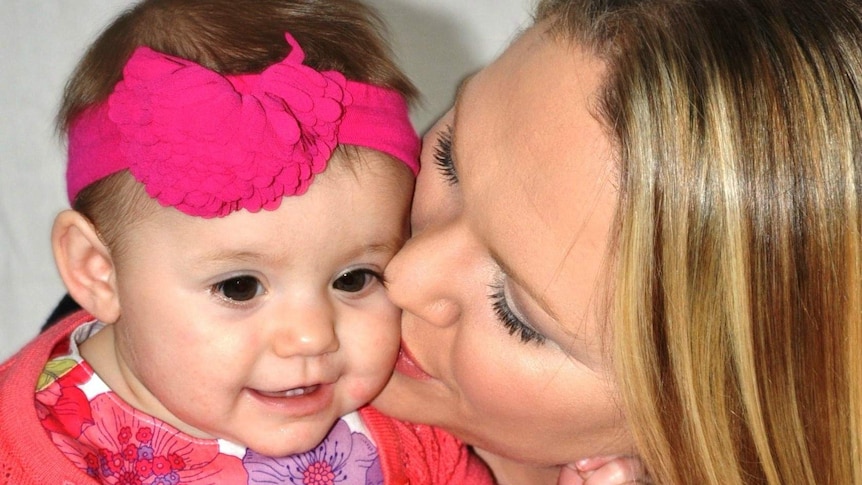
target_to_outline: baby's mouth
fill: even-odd
[[[326,412],[334,406],[335,385],[324,382],[319,382],[315,384],[294,387],[280,390],[262,390],[248,389],[249,395],[267,409],[267,413],[274,412],[286,419],[293,419],[302,418]]]
[[[257,391],[260,395],[268,397],[278,398],[285,397],[294,397],[301,396],[312,393],[319,389],[321,385],[317,384],[315,385],[307,386],[289,389],[284,391],[271,392],[267,391]]]

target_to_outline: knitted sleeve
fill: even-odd
[[[34,401],[36,383],[56,343],[67,338],[74,328],[93,319],[85,313],[79,312],[65,318],[35,338],[16,354],[0,365],[0,436],[0,485],[94,485],[98,483],[69,461],[49,438],[41,424]]]
[[[430,426],[400,421],[384,415],[374,408],[367,406],[360,410],[363,419],[377,442],[381,457],[386,485],[494,485],[494,479],[482,461],[472,453],[465,444],[444,430]]]

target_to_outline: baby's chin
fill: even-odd
[[[245,426],[215,428],[211,427],[204,430],[209,439],[215,439],[219,441],[219,447],[222,452],[242,458],[246,450],[261,457],[278,458],[303,453],[318,446],[326,437],[335,419],[319,417],[314,422],[298,420],[279,424],[270,422],[266,425],[259,423],[244,423]]]
[[[254,453],[263,457],[278,458],[304,453],[313,449],[321,443],[326,436],[328,430],[324,430],[318,433],[309,434],[305,437],[299,438],[291,432],[281,433],[271,438],[256,440],[245,440],[250,441],[244,445]]]

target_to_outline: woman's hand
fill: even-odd
[[[651,483],[639,458],[631,456],[606,456],[588,458],[562,468],[557,485],[618,485],[634,483]]]

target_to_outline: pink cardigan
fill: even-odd
[[[84,312],[77,312],[48,329],[0,366],[0,485],[98,485],[96,481],[68,460],[49,439],[37,416],[34,400],[36,382],[54,346],[67,337],[78,326],[94,319]],[[458,439],[439,429],[424,425],[416,425],[395,420],[368,406],[359,411],[378,445],[386,485],[429,485],[438,484],[489,485],[494,483],[488,469]]]

